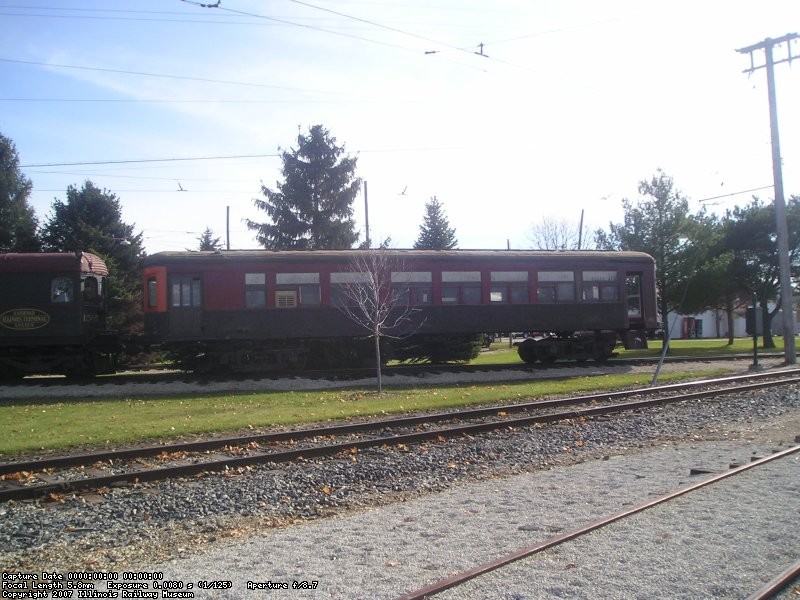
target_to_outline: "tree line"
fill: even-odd
[[[624,220],[595,231],[591,246],[599,250],[633,250],[651,253],[657,264],[661,319],[666,326],[668,313],[693,314],[709,309],[726,310],[732,343],[734,312],[749,302],[755,292],[764,312],[765,333],[780,304],[774,206],[755,197],[743,207],[737,207],[720,216],[701,211],[690,215],[688,200],[676,187],[671,177],[660,170],[649,179],[639,182],[639,199],[622,201]],[[54,199],[50,213],[41,224],[28,201],[33,183],[21,172],[14,142],[0,134],[0,252],[72,251],[83,250],[97,253],[106,259],[114,275],[112,294],[118,305],[114,325],[131,328],[137,317],[140,297],[138,263],[145,253],[141,233],[122,221],[120,200],[115,194],[86,181],[82,187],[68,186],[65,200]],[[274,250],[296,250],[364,248],[354,220],[354,204],[363,182],[356,174],[358,157],[350,156],[325,127],[317,124],[298,134],[295,148],[280,149],[282,178],[272,188],[262,184],[262,197],[253,200],[255,208],[265,213],[266,221],[245,220],[260,246]],[[458,246],[455,229],[451,227],[442,203],[434,195],[427,204],[414,249],[452,249]],[[584,234],[557,222],[546,222],[534,231],[539,247],[551,249],[573,249]],[[800,277],[800,197],[792,195],[786,204],[793,283]],[[221,249],[220,238],[208,227],[198,239],[198,250]],[[380,242],[382,248],[390,247],[391,237]],[[765,347],[775,345],[767,334]]]
[[[733,320],[735,311],[750,304],[754,293],[760,304],[764,326],[764,348],[775,348],[770,326],[780,307],[779,265],[774,204],[764,202],[755,196],[743,207],[737,206],[721,215],[709,214],[704,208],[693,214],[689,213],[688,199],[675,187],[673,179],[660,170],[652,178],[639,183],[640,198],[635,202],[623,200],[624,218],[622,223],[610,223],[608,232],[602,229],[595,232],[596,248],[603,250],[637,250],[649,253],[656,259],[661,318],[666,328],[668,312],[689,315],[715,308],[727,314],[729,343],[733,343]],[[787,203],[786,217],[788,222],[790,257],[793,287],[785,292],[795,296],[800,275],[800,196],[792,195]]]

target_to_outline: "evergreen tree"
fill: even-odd
[[[457,247],[458,242],[455,236],[455,229],[450,228],[448,220],[444,212],[443,207],[435,195],[426,205],[426,211],[423,223],[420,227],[420,233],[418,238],[414,245],[414,249],[447,250]]]
[[[312,126],[307,135],[298,134],[298,148],[282,152],[284,182],[277,182],[277,191],[262,185],[263,199],[253,200],[256,207],[265,211],[270,219],[267,224],[246,220],[248,228],[256,232],[256,240],[266,248],[275,250],[298,249],[350,249],[358,240],[353,215],[353,204],[360,189],[361,180],[355,176],[357,158],[343,156],[345,147],[336,145],[336,139],[321,125]]]
[[[33,208],[29,205],[28,200],[32,187],[32,182],[19,170],[19,159],[15,145],[11,140],[0,134],[0,252],[33,252],[41,249],[41,243],[37,233],[38,222]]]
[[[104,259],[110,271],[109,312],[107,324],[110,328],[132,333],[141,327],[141,278],[139,262],[144,253],[142,246],[142,233],[134,234],[134,226],[121,221],[121,205],[115,194],[98,188],[90,181],[86,181],[82,189],[72,186],[68,187],[66,203],[56,198],[52,205],[52,212],[42,230],[42,239],[47,250],[68,252],[87,251],[96,254]]]
[[[199,251],[211,251],[220,250],[222,247],[220,237],[213,237],[213,232],[208,226],[203,233],[198,239],[199,247]]]
[[[777,242],[775,234],[776,222],[774,203],[765,203],[754,197],[752,203],[742,208],[736,207],[727,214],[729,221],[725,240],[728,249],[734,256],[730,279],[746,291],[745,301],[749,304],[751,294],[755,291],[762,311],[764,335],[762,344],[766,348],[774,348],[775,344],[771,334],[771,324],[781,307],[780,272]],[[800,196],[791,196],[786,204],[786,215],[789,237],[789,259],[795,287],[800,273]],[[787,291],[791,294],[797,294],[797,289]],[[769,309],[769,302],[774,302],[773,309]]]
[[[599,249],[616,250],[630,250],[646,252],[655,258],[662,323],[668,335],[668,313],[681,305],[687,285],[687,280],[699,267],[692,243],[695,223],[688,214],[688,200],[675,189],[673,179],[659,170],[649,181],[641,181],[638,189],[642,197],[635,205],[628,200],[623,200],[624,222],[620,224],[610,224],[610,235],[606,236],[604,232],[598,231],[596,237]]]

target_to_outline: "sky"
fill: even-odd
[[[119,197],[123,220],[142,233],[146,252],[194,249],[206,227],[233,249],[259,247],[243,220],[268,221],[252,201],[282,181],[280,151],[297,148],[297,136],[317,124],[324,126],[349,155],[358,158],[356,175],[367,183],[370,238],[375,242],[390,238],[392,248],[410,248],[419,235],[427,201],[437,196],[462,248],[532,248],[534,227],[549,219],[597,229],[623,220],[622,199],[639,200],[638,183],[664,171],[696,212],[704,207],[717,214],[748,203],[754,194],[770,202],[774,196],[766,69],[747,74],[751,57],[735,50],[800,31],[800,3],[796,0],[673,0],[669,2],[614,0],[429,0],[203,0],[0,0],[0,132],[15,143],[23,173],[34,183],[30,201],[41,221],[48,219],[54,199],[65,201],[67,188],[89,181]],[[800,194],[800,61],[774,66],[785,195]],[[800,40],[774,47],[774,60],[800,55]],[[363,192],[353,206],[361,241],[365,236],[365,200]],[[764,51],[753,52],[754,66],[764,65]]]

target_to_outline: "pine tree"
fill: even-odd
[[[199,250],[202,251],[214,251],[223,248],[219,237],[213,237],[213,231],[207,226],[202,235],[198,238]]]
[[[86,181],[80,190],[75,186],[68,186],[66,203],[56,198],[52,205],[52,212],[42,230],[42,239],[46,250],[58,252],[87,251],[101,256],[108,266],[110,273],[110,287],[108,296],[111,300],[107,325],[111,328],[131,333],[141,326],[141,277],[139,262],[144,253],[142,245],[142,233],[134,234],[134,226],[122,222],[122,207],[116,195],[104,189],[99,189],[90,181]]]
[[[32,189],[32,182],[19,170],[19,160],[16,148],[11,140],[0,134],[0,252],[25,252],[38,251],[42,245],[37,234],[38,223],[33,209],[28,202],[28,198]]]
[[[414,249],[448,250],[455,248],[458,242],[455,236],[455,229],[450,228],[448,220],[444,212],[442,205],[434,195],[426,205],[426,212],[423,223],[420,227],[420,233],[418,238],[414,245]]]
[[[312,126],[307,135],[297,135],[298,149],[282,152],[284,182],[277,182],[276,192],[262,185],[262,191],[266,199],[256,199],[253,204],[267,213],[272,222],[262,224],[247,219],[248,228],[256,232],[257,241],[266,248],[275,250],[298,249],[350,249],[358,240],[353,214],[353,204],[360,189],[361,180],[355,176],[357,158],[343,156],[345,147],[336,145],[336,139],[321,125]]]

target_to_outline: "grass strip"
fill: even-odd
[[[240,393],[151,397],[110,397],[101,399],[23,400],[0,403],[0,460],[9,460],[14,454],[41,451],[61,451],[79,447],[99,447],[169,439],[188,435],[243,431],[276,426],[297,427],[313,423],[398,414],[412,411],[437,410],[454,407],[516,401],[649,385],[651,376],[647,374],[585,376],[556,380],[433,387],[390,388],[381,395],[367,389],[284,392]],[[703,372],[662,375],[661,382],[723,374],[723,369]]]
[[[729,345],[727,339],[711,338],[685,340],[684,339],[670,340],[670,347],[667,359],[671,357],[688,357],[719,356],[745,354],[753,354],[753,343],[751,338],[736,338],[733,344]],[[508,341],[493,343],[490,348],[491,352],[484,352],[476,359],[470,363],[478,365],[507,364],[523,363],[517,353],[517,347],[509,348]],[[649,340],[647,349],[633,350],[627,350],[619,346],[615,349],[620,358],[658,358],[662,351],[662,340]],[[783,337],[774,337],[776,348],[765,349],[761,346],[757,347],[759,353],[784,353]],[[514,343],[519,343],[523,339],[515,339]],[[758,339],[763,343],[762,338]]]

